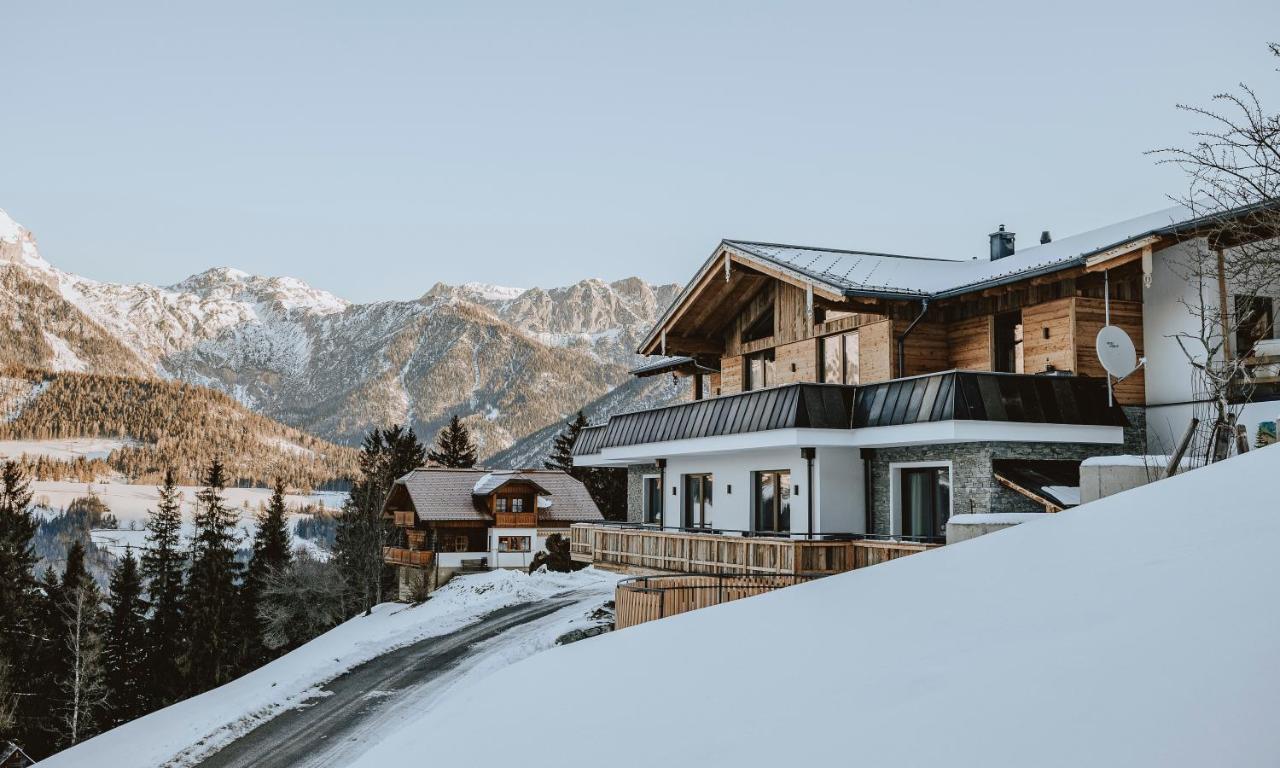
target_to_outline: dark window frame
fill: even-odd
[[[710,521],[707,514],[714,510],[714,475],[710,473],[690,473],[682,476],[683,495],[682,500],[682,528],[710,528]],[[694,504],[694,494],[690,492],[694,482],[699,483],[699,492],[697,496],[697,509],[695,515]]]
[[[790,507],[792,495],[791,472],[788,468],[776,470],[762,470],[753,472],[752,519],[752,531],[759,533],[791,533]],[[762,502],[766,483],[772,486],[771,507],[769,511],[770,525],[764,525],[764,512]]]

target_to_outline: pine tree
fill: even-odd
[[[147,623],[146,640],[146,667],[144,694],[148,710],[165,706],[177,700],[183,692],[179,661],[185,649],[181,606],[187,557],[182,549],[181,532],[182,523],[181,496],[176,487],[172,471],[166,471],[163,485],[158,489],[160,498],[156,508],[150,512],[147,524],[147,546],[141,557],[140,570],[145,582],[152,611]]]
[[[246,629],[245,666],[250,669],[259,665],[269,658],[268,647],[263,643],[264,623],[261,616],[264,586],[271,574],[288,570],[292,560],[292,543],[287,524],[287,511],[284,496],[285,490],[283,481],[277,479],[272,496],[264,513],[260,515],[253,543],[252,558],[248,566],[241,592],[243,620]]]
[[[79,541],[74,541],[68,551],[67,564],[61,581],[57,603],[61,617],[60,638],[63,652],[55,672],[55,702],[52,726],[55,730],[57,747],[68,747],[99,733],[107,697],[102,636],[103,620],[101,591],[85,567],[85,549]]]
[[[37,674],[32,662],[41,645],[37,610],[39,593],[33,572],[36,559],[32,549],[32,541],[38,526],[29,509],[31,498],[28,481],[18,463],[11,460],[0,463],[0,665],[7,670],[6,691],[0,694],[0,709],[10,714],[4,718],[30,724],[41,710],[35,696],[27,695],[36,691]],[[26,744],[31,742],[22,736],[29,729],[23,728],[16,733]],[[16,732],[6,727],[2,731],[7,734]]]
[[[443,467],[454,468],[469,468],[475,466],[477,458],[475,445],[471,440],[469,431],[456,414],[451,417],[450,423],[437,436],[437,449],[429,453],[429,459]]]
[[[353,484],[337,524],[334,560],[347,586],[349,611],[368,610],[381,599],[393,571],[383,567],[382,547],[388,536],[388,526],[381,516],[382,505],[395,479],[422,465],[426,452],[412,430],[397,425],[387,429],[371,431],[363,440],[360,459],[360,476]]]
[[[142,586],[138,563],[131,550],[127,551],[112,574],[108,602],[110,614],[105,641],[106,682],[110,705],[108,728],[139,718],[148,711],[145,687],[146,675],[146,622],[147,606],[142,594]]]
[[[230,681],[239,669],[239,653],[243,645],[243,629],[239,622],[237,581],[241,570],[235,559],[237,541],[235,531],[238,515],[234,508],[228,507],[223,496],[225,478],[223,464],[215,458],[210,466],[205,479],[205,488],[198,493],[191,550],[191,563],[182,603],[187,652],[183,658],[183,668],[189,693],[193,695]]]
[[[572,449],[582,429],[589,425],[583,411],[579,410],[576,415],[554,439],[552,451],[544,463],[546,469],[563,471],[581,480],[584,468],[574,466],[572,459]]]

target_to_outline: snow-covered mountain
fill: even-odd
[[[260,412],[328,439],[355,443],[372,424],[409,423],[428,438],[455,412],[469,421],[486,456],[510,447],[520,438],[555,423],[625,383],[639,338],[675,296],[678,285],[652,286],[635,277],[611,283],[590,279],[562,288],[524,290],[475,283],[433,286],[420,299],[356,305],[291,277],[262,277],[226,267],[213,268],[168,287],[100,282],[59,270],[41,256],[34,236],[0,210],[0,325],[15,341],[0,348],[0,363],[124,375],[175,378],[223,390]],[[669,381],[629,386],[617,407],[668,400],[677,392]]]

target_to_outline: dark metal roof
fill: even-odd
[[[867,385],[794,384],[613,416],[607,424],[584,428],[574,446],[573,455],[598,454],[603,448],[791,428],[845,429],[955,420],[1070,424],[1123,427],[1129,423],[1118,405],[1108,406],[1105,380],[1074,376],[1051,376],[962,371],[949,371]]]
[[[994,475],[1003,480],[1024,495],[1046,500],[1062,509],[1077,506],[1081,460],[1043,460],[997,459],[992,462]],[[1075,496],[1069,498],[1060,489],[1071,488],[1076,490]]]
[[[694,358],[686,356],[660,358],[656,361],[645,364],[631,370],[630,374],[639,377],[656,375],[672,371],[685,371],[691,373],[718,373],[719,369],[710,367],[697,362]]]
[[[1108,405],[1105,380],[1085,377],[1012,374],[970,371],[950,371],[859,386],[852,426],[856,428],[951,420],[960,420],[1068,424],[1123,427],[1129,424],[1119,405]]]

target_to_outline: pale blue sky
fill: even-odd
[[[590,276],[684,282],[722,236],[949,257],[985,255],[987,233],[1003,222],[1029,245],[1043,228],[1063,236],[1162,207],[1181,177],[1141,154],[1147,148],[1185,141],[1190,122],[1173,109],[1247,79],[1280,111],[1280,78],[1264,44],[1280,37],[1280,2],[1218,2],[890,3],[636,3],[216,2],[0,2],[0,206],[38,234],[44,255],[60,267],[101,279],[168,284],[215,264],[297,277],[356,301],[417,297],[437,280],[550,286]]]

